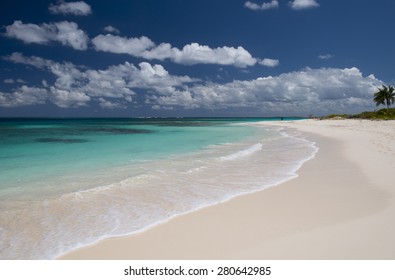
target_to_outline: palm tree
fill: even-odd
[[[395,103],[395,96],[394,87],[390,85],[389,87],[386,87],[384,84],[382,88],[378,88],[379,91],[375,93],[374,94],[374,102],[376,102],[376,106],[382,105],[386,105],[388,110],[390,106],[390,105]]]

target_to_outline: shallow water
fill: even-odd
[[[85,119],[76,120],[3,120],[0,125],[0,259],[50,259],[71,250],[108,237],[127,235],[138,232],[175,216],[226,200],[241,194],[261,190],[297,176],[296,171],[304,161],[312,157],[316,151],[314,144],[292,131],[264,128],[253,120],[237,119]]]

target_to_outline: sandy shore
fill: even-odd
[[[238,197],[227,202],[178,217],[135,236],[105,240],[94,245],[74,251],[62,257],[64,259],[395,259],[395,121],[330,120],[326,121],[308,120],[293,122],[280,122],[265,124],[295,128],[303,132],[307,138],[315,141],[320,149],[315,158],[305,163],[298,172],[299,177],[275,187],[259,192]]]

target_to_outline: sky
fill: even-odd
[[[394,22],[395,0],[250,0],[137,0],[87,1],[2,0],[0,15],[0,117],[220,117],[319,116],[335,113],[355,113],[376,109],[372,94],[383,84],[393,84],[395,79],[395,26]]]

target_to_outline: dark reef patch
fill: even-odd
[[[86,131],[102,133],[119,134],[145,134],[154,132],[152,130],[142,129],[136,129],[124,128],[106,127],[103,127],[99,128],[88,128],[84,130]]]
[[[89,142],[88,140],[84,139],[79,139],[61,138],[40,138],[36,139],[37,142],[46,143],[64,143],[68,144],[79,143],[84,143]]]

